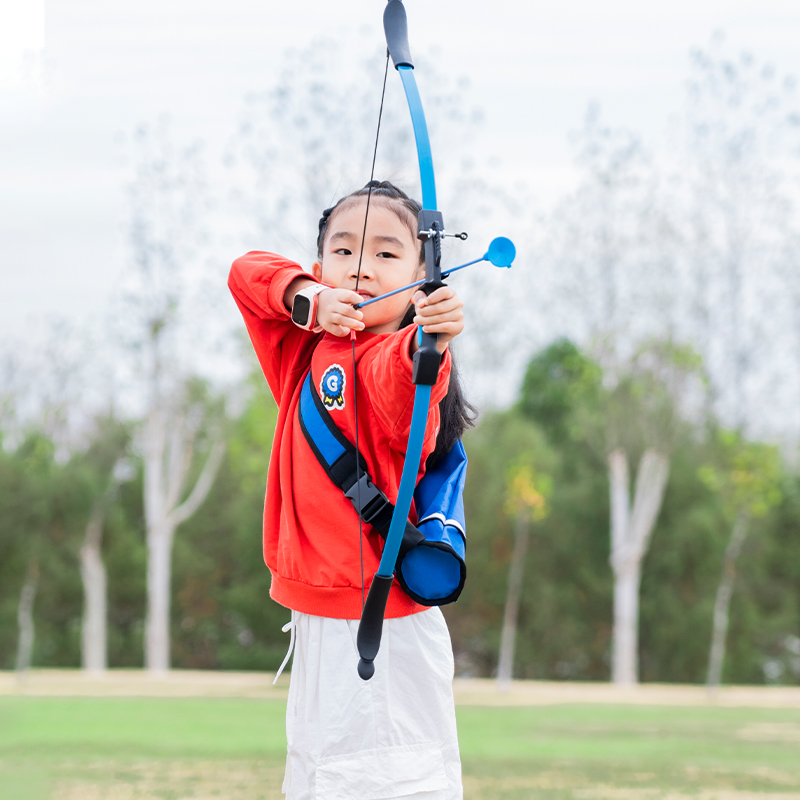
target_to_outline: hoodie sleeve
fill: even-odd
[[[259,362],[275,399],[280,404],[285,387],[295,387],[310,362],[311,355],[320,335],[299,328],[291,322],[291,316],[283,301],[287,287],[298,277],[316,280],[298,264],[275,254],[257,251],[252,251],[234,261],[229,274],[228,285],[241,312]]]
[[[401,453],[405,451],[412,417],[415,389],[412,379],[412,359],[410,353],[410,345],[417,330],[417,326],[410,326],[387,336],[385,340],[365,354],[359,365],[359,381],[372,407],[376,417],[389,439],[391,448]],[[429,414],[426,431],[426,450],[432,451],[440,422],[438,405],[447,393],[449,385],[451,362],[449,347],[443,356],[436,384],[432,387],[431,398],[432,413]]]

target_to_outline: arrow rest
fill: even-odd
[[[443,230],[439,232],[433,230],[421,231],[418,234],[418,238],[422,238],[424,236],[432,236],[438,233],[439,236],[443,238],[448,237],[457,238],[465,242],[468,238],[468,234],[466,232],[454,233],[449,233]]]

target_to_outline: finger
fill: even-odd
[[[353,305],[342,303],[337,303],[332,309],[332,313],[336,313],[344,317],[361,320],[364,316],[362,311],[353,307]]]
[[[352,306],[362,302],[363,298],[355,292],[344,289],[330,288],[321,293],[320,299],[325,298],[326,302],[332,305],[336,305],[340,304]]]
[[[356,305],[364,301],[365,298],[355,292],[348,290],[340,289],[342,290],[337,290],[337,300],[342,303],[352,306]]]
[[[463,308],[463,304],[459,297],[452,297],[433,304],[429,303],[425,306],[417,307],[417,314],[421,316],[427,316],[445,313],[451,313]]]
[[[434,306],[417,310],[415,315],[426,321],[432,320],[437,317],[446,316],[453,319],[459,318],[463,318],[464,313],[463,306],[458,300],[453,302],[443,303]]]
[[[449,286],[441,286],[429,295],[425,296],[424,292],[417,292],[415,297],[420,294],[425,301],[423,305],[429,306],[457,296],[455,290]]]
[[[457,335],[463,330],[463,326],[450,323],[441,323],[443,324],[425,325],[421,327],[421,328],[424,333],[437,334],[441,335],[444,334],[452,338]]]
[[[349,325],[343,324],[336,324],[329,322],[323,326],[324,330],[338,337],[343,337],[350,336],[353,330],[361,330],[361,323],[355,323],[356,328]]]
[[[329,322],[334,326],[338,326],[346,328],[349,332],[350,329],[361,330],[364,328],[364,323],[347,312],[343,313],[337,312],[332,312],[329,318]],[[348,307],[349,311],[361,316],[361,313],[351,307]]]
[[[464,328],[464,320],[460,319],[451,319],[448,317],[440,317],[437,319],[424,319],[414,320],[414,324],[427,331],[430,328],[439,325],[448,325],[457,326],[460,328]]]
[[[458,323],[446,322],[444,323],[439,323],[419,326],[424,333],[448,333],[455,336],[463,330],[463,325]]]
[[[445,324],[449,323],[463,326],[464,315],[462,309],[459,308],[453,311],[441,314],[429,315],[419,314],[414,317],[414,323],[421,326],[425,326]]]
[[[350,336],[352,332],[349,328],[340,325],[336,325],[328,324],[330,325],[323,326],[325,331],[334,335],[338,337],[343,337]]]

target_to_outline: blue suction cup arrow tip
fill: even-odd
[[[512,241],[505,237],[497,237],[490,242],[489,249],[483,258],[497,267],[504,268],[510,268],[516,256],[516,249]]]

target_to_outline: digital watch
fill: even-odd
[[[315,333],[322,331],[322,327],[317,324],[318,297],[319,293],[330,287],[317,283],[299,290],[294,296],[291,314],[292,321],[299,327]]]

